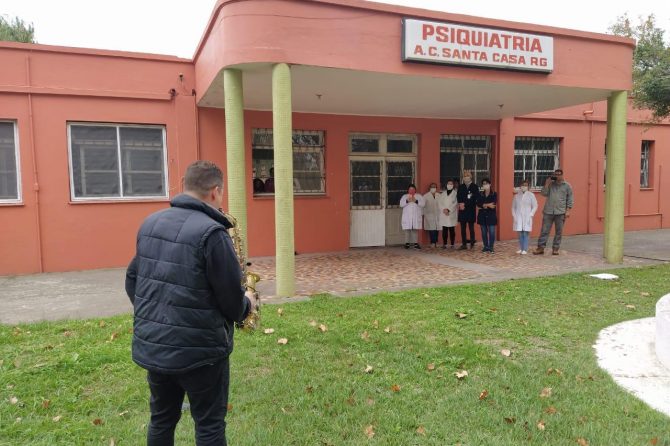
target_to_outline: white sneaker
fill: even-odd
[[[528,254],[527,251],[521,251],[520,254],[523,255],[527,255]]]
[[[516,254],[521,254],[524,252],[522,250],[518,250],[517,249]]]

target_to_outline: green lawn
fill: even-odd
[[[670,290],[670,265],[615,271],[621,278],[617,282],[599,281],[583,274],[499,283],[436,288],[349,298],[318,297],[310,301],[284,305],[263,307],[263,328],[274,328],[274,333],[238,333],[233,357],[228,438],[231,445],[508,445],[670,445],[670,420],[622,390],[597,365],[592,346],[600,329],[620,321],[652,316],[656,301]],[[0,445],[140,445],[144,440],[148,415],[146,374],[130,360],[131,316],[0,327]],[[177,431],[178,444],[193,444],[193,423],[186,412]],[[454,375],[463,369],[469,374],[461,380]],[[285,346],[276,342],[281,338],[289,339]],[[500,353],[510,349],[510,357]]]

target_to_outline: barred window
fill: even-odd
[[[71,192],[73,200],[99,199],[111,198],[115,199],[156,198],[167,198],[167,182],[165,136],[165,128],[161,126],[145,126],[102,124],[69,124],[69,140],[71,183]]]
[[[294,130],[292,135],[293,147],[293,176],[294,194],[325,194],[325,131]],[[254,195],[273,194],[275,190],[274,185],[274,156],[273,129],[252,129],[252,146],[253,184]]]
[[[450,180],[456,178],[461,179],[463,171],[468,170],[472,172],[472,180],[478,185],[485,178],[490,178],[491,150],[491,136],[462,135],[442,135],[440,142],[440,181],[443,186]]]
[[[641,144],[641,162],[640,185],[641,188],[649,188],[651,183],[650,178],[650,169],[652,150],[653,141],[643,140]]]
[[[16,127],[14,122],[0,121],[0,203],[17,203],[21,201],[20,180],[19,164],[18,159],[18,147],[16,133]]]
[[[542,188],[547,180],[559,166],[559,158],[560,138],[548,137],[516,137],[515,141],[514,158],[514,185],[518,185],[522,180],[526,179],[530,182],[531,188],[537,189]]]

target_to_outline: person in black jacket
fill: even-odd
[[[482,252],[494,253],[495,232],[495,228],[497,224],[496,205],[497,207],[497,194],[492,189],[490,180],[486,177],[482,182],[483,193],[480,194],[477,200],[478,213],[477,218],[477,222],[480,226],[482,235],[482,241],[483,245]]]
[[[458,220],[460,224],[462,245],[459,249],[462,250],[467,249],[466,226],[469,227],[470,235],[470,247],[473,248],[476,241],[474,227],[476,216],[476,205],[479,194],[479,188],[472,181],[472,176],[470,171],[464,171],[463,176],[463,182],[458,186],[457,199],[459,205]]]
[[[132,359],[148,373],[151,417],[147,432],[147,446],[174,445],[174,431],[180,418],[184,394],[188,395],[191,413],[195,423],[196,445],[225,445],[225,419],[227,407],[229,378],[229,356],[232,352],[234,323],[243,321],[256,303],[251,295],[246,296],[242,284],[242,272],[227,229],[232,226],[219,209],[223,199],[223,174],[215,164],[207,161],[196,161],[187,168],[184,182],[185,192],[173,198],[169,208],[150,215],[142,224],[137,235],[136,253],[127,270],[125,288],[134,308],[134,327],[132,345]]]

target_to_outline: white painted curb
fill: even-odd
[[[655,344],[656,354],[660,362],[668,369],[670,369],[670,294],[666,294],[656,303],[656,315],[655,319],[656,323],[656,329]]]

